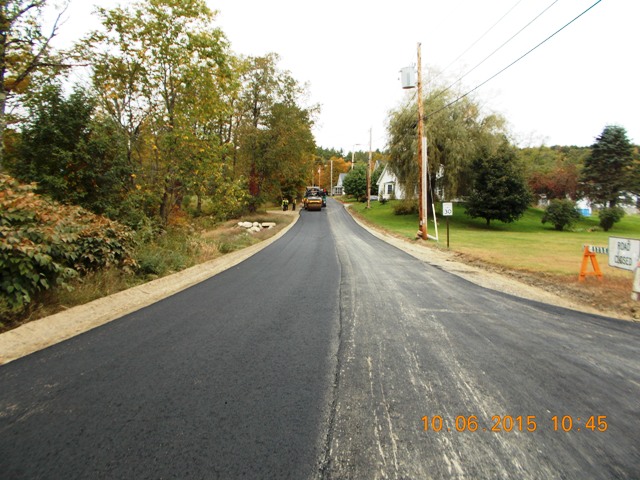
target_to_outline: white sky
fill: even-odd
[[[592,5],[596,0],[411,0],[404,1],[326,0],[312,2],[300,0],[207,0],[210,7],[219,12],[215,23],[227,36],[235,53],[256,56],[275,51],[281,58],[280,67],[290,71],[297,81],[310,84],[310,101],[321,105],[322,110],[314,131],[318,145],[327,148],[368,149],[370,127],[374,147],[382,149],[387,145],[386,124],[389,110],[397,107],[407,93],[400,86],[399,69],[417,63],[417,43],[421,42],[423,67],[431,71],[445,71],[439,81],[450,84],[473,68],[551,4],[544,14],[484,63],[464,78],[460,85],[463,93],[472,89],[515,60]],[[599,4],[543,45],[473,94],[486,110],[504,114],[519,145],[591,145],[607,124],[618,124],[625,127],[632,142],[640,144],[640,106],[638,52],[638,22],[640,18],[640,0],[602,0]],[[72,0],[60,38],[61,43],[76,39],[98,23],[91,15],[94,4],[106,7],[127,4],[129,0]],[[448,66],[509,11],[508,15],[460,59]]]

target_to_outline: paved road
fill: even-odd
[[[349,228],[350,220],[343,211],[331,210],[330,217],[342,269],[341,284],[341,332],[338,385],[331,428],[328,478],[464,478],[577,479],[640,478],[640,324],[586,315],[515,298],[474,285],[414,259],[359,230]],[[591,431],[587,425],[591,416],[607,423],[607,431]],[[535,422],[535,431],[527,432],[527,421]],[[563,432],[563,421],[566,428],[573,421],[571,432]],[[558,416],[557,432],[552,417]],[[424,416],[430,429],[424,431]],[[511,424],[507,416],[517,425],[510,431]]]
[[[289,234],[247,261],[199,285],[110,324],[0,368],[0,466],[1,478],[312,478],[340,479],[509,478],[640,478],[640,325],[545,306],[483,289],[406,255],[359,228],[342,208],[332,201],[324,212],[305,212]],[[591,416],[597,431],[589,430]],[[559,416],[556,432],[552,417]]]
[[[288,234],[248,260],[204,282],[142,310],[63,343],[0,367],[0,478],[92,479],[309,478],[319,471],[324,452],[335,369],[339,323],[338,304],[340,269],[325,212],[301,218]]]

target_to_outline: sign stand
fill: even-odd
[[[447,247],[448,249],[450,245],[449,242],[449,234],[450,230],[449,225],[449,217],[446,217],[446,222],[447,240]]]
[[[451,202],[444,202],[442,205],[443,212],[443,216],[446,216],[447,240],[447,248],[449,248],[449,217],[453,215],[453,203]]]
[[[582,261],[579,277],[579,281],[584,281],[587,276],[595,276],[601,281],[603,276],[598,264],[595,252],[591,251],[590,246],[585,246]],[[588,264],[590,260],[593,271],[588,271]]]

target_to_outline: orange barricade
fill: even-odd
[[[587,276],[595,276],[601,281],[603,276],[600,269],[596,258],[596,254],[592,252],[589,246],[585,246],[584,249],[581,267],[579,277],[579,281],[583,281]],[[590,260],[593,270],[594,271],[588,271],[588,264]]]

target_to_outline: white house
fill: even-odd
[[[405,199],[406,194],[404,186],[398,182],[398,179],[387,163],[377,182],[378,188],[378,194],[379,198],[389,199],[394,198],[400,200]],[[441,184],[440,181],[444,175],[444,167],[440,164],[436,177],[437,185]],[[435,194],[440,199],[446,198],[444,190],[441,186],[437,186]],[[416,185],[416,190],[415,195],[418,194]]]
[[[378,198],[390,199],[392,198],[399,199],[405,199],[405,192],[403,186],[399,184],[396,175],[391,170],[388,163],[384,168],[377,182],[378,188]]]
[[[344,179],[347,175],[347,173],[340,173],[338,179],[337,185],[334,186],[332,192],[332,196],[340,195],[344,195],[343,185]]]

